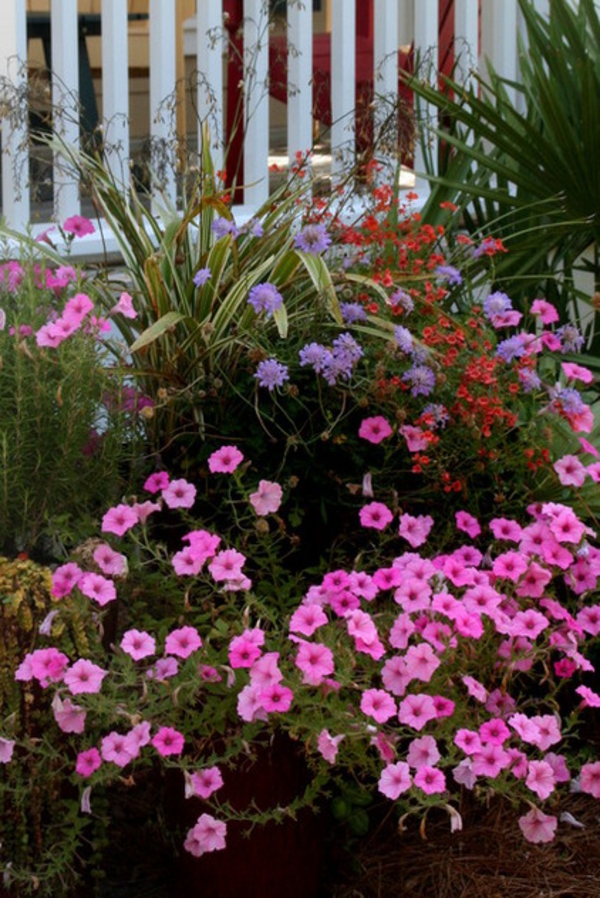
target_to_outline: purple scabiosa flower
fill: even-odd
[[[245,224],[240,228],[240,233],[249,233],[255,237],[262,237],[264,234],[264,229],[261,222],[256,218],[252,218]]]
[[[502,317],[508,312],[512,310],[512,301],[506,294],[498,291],[488,295],[484,301],[483,306],[483,313],[486,318],[493,323],[498,317]]]
[[[247,300],[257,314],[264,311],[269,316],[282,306],[283,302],[283,298],[275,286],[269,283],[263,283],[255,286],[250,290]]]
[[[308,224],[295,237],[294,245],[296,249],[315,255],[325,251],[331,245],[331,238],[323,224]]]
[[[342,333],[334,340],[332,345],[334,357],[347,359],[351,365],[355,365],[364,354],[362,348],[352,335],[348,333]]]
[[[410,355],[414,348],[413,336],[408,329],[399,325],[394,327],[394,338],[400,350],[405,354]]]
[[[259,386],[267,388],[271,393],[275,387],[281,387],[289,378],[288,367],[275,359],[271,358],[260,362],[254,375],[258,382]]]
[[[299,352],[300,366],[303,367],[308,365],[314,368],[315,372],[320,373],[331,357],[331,351],[322,345],[315,342],[311,342],[303,347]]]
[[[399,288],[390,295],[389,302],[392,308],[401,308],[408,314],[414,310],[414,302],[411,296],[406,292]]]
[[[537,373],[529,369],[524,368],[518,371],[518,377],[525,393],[532,392],[541,388],[541,380]]]
[[[435,274],[441,279],[447,281],[448,284],[453,285],[460,285],[463,281],[460,271],[451,265],[439,265],[435,270]]]
[[[211,269],[207,267],[198,270],[195,274],[193,278],[193,282],[196,287],[200,287],[207,283],[207,282],[211,277]]]
[[[402,380],[410,385],[410,391],[412,396],[416,396],[420,395],[427,396],[433,391],[436,382],[433,370],[427,366],[423,365],[415,365],[404,373]]]
[[[423,408],[422,417],[426,416],[431,419],[432,423],[430,426],[444,428],[449,420],[449,413],[443,405],[439,404],[430,403]]]
[[[359,303],[342,302],[340,305],[340,310],[345,324],[350,325],[359,322],[364,322],[367,318],[367,314],[363,306]]]
[[[222,217],[217,217],[212,224],[212,230],[218,240],[230,233],[235,238],[238,234],[238,230],[235,224],[232,220]]]
[[[499,343],[496,349],[496,355],[503,359],[505,362],[509,363],[518,358],[522,357],[526,352],[527,347],[519,334],[504,340]]]
[[[580,333],[576,326],[572,324],[567,324],[556,330],[556,335],[561,341],[561,348],[563,352],[579,352],[583,346],[584,338]]]

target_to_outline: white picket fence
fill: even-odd
[[[269,134],[267,6],[266,0],[244,0],[244,59],[245,128],[244,161],[245,205],[252,210],[268,197]],[[125,179],[129,163],[128,0],[101,0],[103,121],[108,143],[115,148],[108,160],[115,174]],[[438,45],[438,0],[375,0],[374,33],[375,93],[396,96],[398,83],[398,46],[413,43],[418,51]],[[463,56],[477,68],[487,56],[502,75],[517,78],[517,35],[520,20],[517,0],[482,0],[482,18],[478,19],[479,0],[455,0],[455,38]],[[355,109],[355,17],[361,15],[361,0],[331,0],[331,79],[332,123],[331,138],[334,176],[339,148],[352,146]],[[306,151],[312,144],[312,3],[308,0],[288,0],[288,154],[291,159],[297,150]],[[195,50],[197,62],[199,123],[208,121],[217,167],[223,150],[223,58],[225,33],[221,0],[197,0]],[[77,36],[78,0],[51,0],[52,96],[56,126],[70,145],[78,147],[80,131],[77,119],[78,77]],[[160,111],[164,102],[176,89],[176,0],[149,0],[150,113],[147,131],[154,141],[173,142],[172,124]],[[30,187],[21,173],[27,171],[27,123],[10,117],[2,105],[2,213],[8,226],[22,231],[32,219]],[[2,0],[2,23],[0,27],[0,73],[18,88],[26,81],[27,37],[26,0]],[[81,211],[79,185],[70,180],[57,158],[54,162],[54,220],[60,221]],[[175,201],[176,190],[175,172],[169,171],[165,183],[166,196]],[[68,86],[73,106],[65,111],[64,85]],[[549,0],[535,0],[539,10],[547,9]],[[418,172],[421,164],[418,156],[415,167]],[[477,49],[481,34],[481,54]],[[12,164],[19,155],[20,165]]]

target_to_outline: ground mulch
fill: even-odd
[[[482,898],[600,898],[600,804],[589,796],[573,795],[561,803],[559,812],[568,811],[584,828],[577,828],[565,822],[560,823],[553,843],[537,845],[526,842],[518,826],[518,817],[529,809],[514,810],[505,802],[495,798],[487,807],[468,802],[461,809],[464,826],[462,831],[451,834],[447,812],[438,810],[428,816],[424,823],[415,817],[410,818],[400,827],[389,817],[359,849],[360,873],[333,891],[333,898]]]

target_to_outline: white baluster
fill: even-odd
[[[310,2],[301,3],[297,0],[288,0],[288,86],[287,120],[288,132],[288,152],[291,165],[297,152],[306,153],[312,146],[312,14]]]
[[[332,115],[331,141],[332,161],[332,179],[338,179],[355,165],[355,113],[356,81],[356,34],[355,30],[356,14],[355,0],[331,0],[332,35],[331,40],[331,93]]]
[[[2,212],[9,227],[24,229],[29,222],[30,208],[28,135],[28,104],[20,103],[13,116],[4,116],[1,123],[2,137]],[[11,0],[3,4],[2,23],[0,30],[0,75],[10,80],[15,87],[15,94],[6,98],[9,102],[13,101],[25,87],[27,82],[26,59],[27,55],[26,12],[25,0]]]
[[[77,0],[52,0],[51,9],[52,82],[52,103],[54,128],[61,141],[75,152],[79,150],[80,138],[79,81]],[[58,149],[54,155],[53,177],[54,189],[54,217],[60,223],[70,216],[80,214],[79,183],[74,171],[61,161],[61,153]]]
[[[225,43],[224,33],[222,0],[203,0],[197,3],[196,22],[197,96],[198,128],[198,146],[200,151],[203,138],[202,133],[204,124],[208,126],[212,159],[215,170],[223,169],[224,141],[223,116],[223,55]]]
[[[176,46],[175,23],[175,0],[150,0],[149,10],[150,18],[150,132],[153,149],[151,158],[152,162],[153,174],[157,181],[157,192],[164,194],[173,205],[176,201],[176,190],[175,175],[176,153],[175,141],[176,125],[175,117],[176,113],[176,71],[175,50]],[[158,211],[160,207],[159,196],[153,197],[153,210]]]
[[[244,0],[244,113],[245,127],[244,150],[244,203],[256,208],[266,201],[269,192],[268,171],[269,129],[268,54],[269,50],[268,7],[266,0]]]
[[[129,92],[127,0],[102,0],[102,81],[103,103],[102,113],[105,148],[105,163],[117,180],[129,185]]]
[[[415,30],[415,58],[418,69],[416,73],[419,78],[426,80],[434,87],[437,81],[439,36],[438,9],[438,0],[415,0],[414,14]],[[437,127],[437,113],[434,105],[422,103],[419,113],[423,141],[427,142],[426,150],[418,143],[415,154],[415,170],[417,178],[425,172],[425,151],[430,158],[433,170],[437,170],[437,139],[433,133],[429,132],[428,125]],[[417,181],[417,191],[422,195],[427,189],[425,182]]]

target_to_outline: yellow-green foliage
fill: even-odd
[[[27,558],[7,559],[0,556],[0,714],[4,717],[15,713],[14,731],[18,732],[25,723],[23,719],[23,694],[27,702],[27,692],[23,693],[22,684],[14,681],[15,672],[27,653],[35,648],[38,641],[37,628],[58,603],[51,595],[52,576],[49,568],[42,566]],[[61,646],[73,649],[73,654],[84,655],[89,644],[83,618],[74,601],[68,597],[59,600],[63,612],[58,620],[54,621],[52,631],[54,637],[61,636]]]

